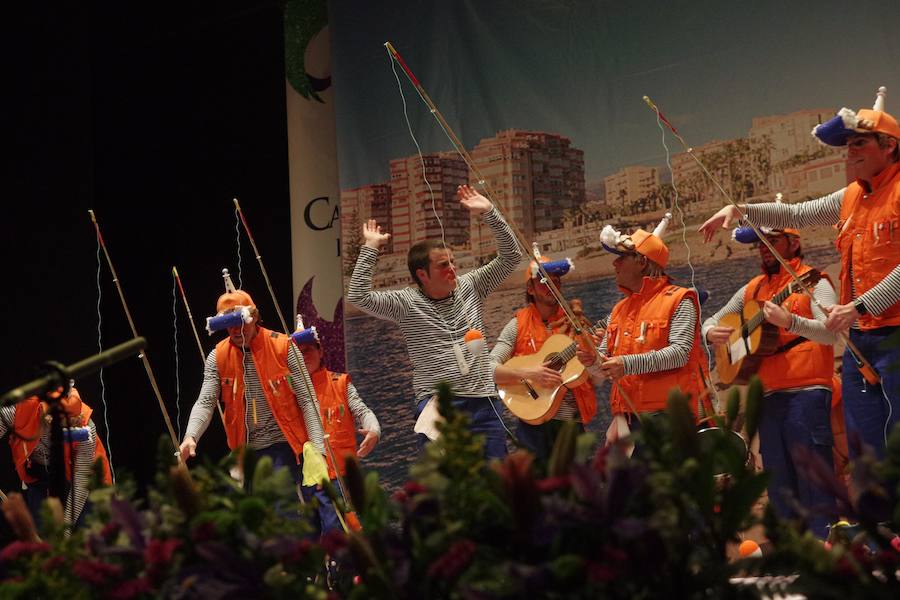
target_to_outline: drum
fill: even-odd
[[[700,442],[700,446],[702,454],[711,454],[714,458],[714,472],[717,477],[722,476],[734,471],[737,466],[749,467],[751,460],[751,455],[748,443],[741,434],[733,430],[717,426],[715,421],[710,417],[701,421],[698,427],[698,435]]]

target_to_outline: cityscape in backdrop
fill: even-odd
[[[572,146],[570,139],[557,133],[510,129],[481,140],[469,153],[495,200],[528,240],[536,242],[544,255],[585,255],[598,247],[599,232],[606,223],[624,229],[656,222],[677,202],[688,223],[704,218],[724,204],[724,200],[687,151],[671,153],[668,165],[630,165],[589,184],[585,180],[584,151]],[[409,279],[404,258],[410,246],[427,238],[443,238],[454,249],[458,264],[463,268],[481,265],[496,251],[491,234],[455,200],[457,186],[464,184],[478,185],[477,177],[454,151],[394,158],[390,163],[390,179],[341,191],[345,277],[350,275],[361,241],[360,226],[366,219],[375,219],[392,236],[383,253],[375,283],[376,287],[406,285]],[[691,149],[734,199],[743,202],[770,201],[780,192],[785,202],[795,202],[824,195],[845,186],[846,175],[842,149],[820,145],[809,133],[814,126],[834,116],[836,108],[822,108],[754,118],[745,137],[711,142]]]

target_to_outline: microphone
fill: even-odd
[[[62,380],[77,379],[94,373],[106,367],[138,354],[146,347],[147,343],[145,337],[137,337],[129,341],[120,344],[100,353],[66,367],[61,366],[53,372],[7,392],[0,399],[0,406],[6,407],[16,404],[32,396],[41,394],[48,389],[59,387],[61,379],[61,372],[66,375]]]

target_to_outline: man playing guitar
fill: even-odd
[[[728,344],[733,330],[716,324],[728,313],[741,313],[750,300],[760,303],[766,321],[777,328],[778,337],[775,351],[761,358],[757,374],[763,384],[765,392],[759,430],[760,450],[765,468],[771,473],[768,489],[769,500],[781,518],[797,517],[793,508],[795,500],[805,507],[819,507],[833,503],[833,497],[817,488],[803,476],[804,469],[793,460],[794,449],[800,445],[820,456],[828,465],[832,464],[832,437],[830,419],[833,371],[833,345],[836,334],[825,328],[825,314],[801,291],[791,293],[780,306],[769,301],[792,283],[792,279],[765,245],[761,244],[751,228],[741,228],[734,234],[737,241],[759,245],[762,272],[735,293],[726,305],[704,322],[702,332],[710,344]],[[768,240],[800,277],[814,269],[803,263],[799,231],[793,229],[763,229]],[[836,304],[836,292],[827,277],[821,277],[812,291],[822,307]],[[823,539],[827,534],[825,517],[814,515],[810,527],[813,533]]]
[[[526,271],[526,306],[518,311],[502,330],[491,353],[491,360],[497,365],[494,371],[494,380],[498,385],[515,384],[525,380],[544,388],[555,388],[563,384],[560,372],[546,364],[525,368],[516,368],[502,365],[512,357],[536,354],[551,335],[560,333],[572,337],[572,327],[538,270],[536,263],[532,261]],[[519,418],[517,431],[519,440],[536,456],[545,459],[549,457],[556,434],[563,421],[573,420],[580,424],[581,431],[596,413],[596,396],[590,377],[566,394],[556,413],[546,416],[546,421],[539,424],[531,424]],[[561,277],[569,270],[571,263],[567,261],[551,262],[542,256],[541,261],[556,288],[561,289]],[[579,346],[576,357],[585,367],[593,364],[596,358],[592,352]],[[580,301],[572,300],[572,305],[578,317]]]

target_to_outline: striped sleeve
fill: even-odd
[[[518,331],[518,322],[514,316],[505,326],[499,335],[493,348],[490,353],[490,358],[493,365],[501,365],[512,358]]]
[[[895,305],[900,299],[900,266],[896,266],[884,279],[860,296],[868,312],[874,315],[878,315]]]
[[[97,430],[93,421],[89,420],[87,425],[90,430],[90,439],[78,443],[75,460],[74,474],[72,480],[72,492],[67,496],[65,518],[67,523],[71,525],[77,522],[83,510],[89,494],[89,486],[95,454]]]
[[[16,409],[15,406],[9,406],[0,409],[0,438],[4,437],[13,427],[14,423]]]
[[[487,264],[463,276],[471,279],[474,287],[480,297],[484,298],[495,289],[518,267],[521,257],[517,241],[510,226],[495,207],[482,215],[483,220],[487,223],[494,235],[498,248],[498,255]]]
[[[316,396],[304,362],[293,343],[291,343],[287,361],[291,374],[290,383],[304,418],[308,438],[322,454],[325,454],[323,435],[321,424],[320,410]]]
[[[347,395],[348,406],[353,415],[358,428],[374,432],[380,437],[382,433],[379,421],[374,413],[363,401],[354,385],[348,382]]]
[[[813,315],[811,319],[792,314],[792,322],[788,331],[817,343],[831,345],[837,341],[837,333],[827,330],[825,326],[826,314],[813,302],[811,308]],[[819,304],[826,307],[833,305],[837,302],[837,297],[834,289],[828,279],[822,277],[813,290],[813,295]]]
[[[669,345],[659,350],[653,350],[649,352],[621,356],[625,375],[633,375],[665,371],[680,368],[687,364],[694,342],[697,319],[697,311],[693,300],[685,297],[678,305],[670,322],[668,341]]]
[[[727,314],[732,313],[736,313],[740,314],[743,310],[743,300],[747,286],[745,285],[738,289],[725,305],[703,323],[701,332],[704,339],[711,328],[717,325],[720,320]]]
[[[806,226],[818,225],[831,226],[838,222],[840,218],[840,213],[845,187],[838,191],[820,198],[794,204],[778,203],[763,203],[746,205],[745,212],[748,219],[759,226],[778,228],[800,228]]]
[[[374,291],[372,281],[379,251],[364,245],[360,249],[359,255],[351,277],[346,295],[348,302],[365,312],[382,319],[398,322],[402,319],[406,308],[404,301],[406,293],[402,290]]]
[[[207,357],[205,365],[203,382],[199,395],[192,408],[185,433],[185,438],[192,437],[196,442],[204,434],[210,422],[220,394],[220,380],[216,358],[216,351],[214,347]]]

